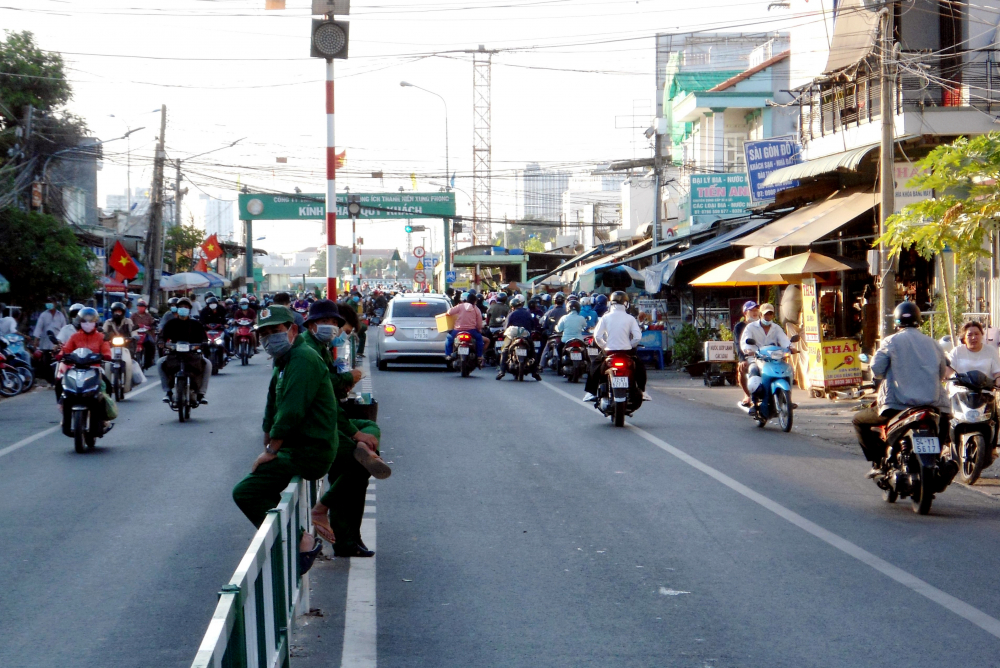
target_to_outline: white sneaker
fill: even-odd
[[[584,394],[583,400],[587,402],[593,401],[596,397],[591,393],[588,392]]]
[[[642,393],[642,397],[644,401],[651,401],[652,397],[648,392],[644,391]]]

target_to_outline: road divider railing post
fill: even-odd
[[[310,509],[319,497],[323,480],[311,482],[295,478],[282,493],[278,506],[268,512],[268,516],[257,531],[231,579],[220,591],[218,603],[191,668],[240,668],[244,667],[271,668],[287,667],[289,662],[289,637],[296,613],[308,610],[308,574],[304,577],[299,573],[298,560],[299,542],[303,532],[312,532]]]

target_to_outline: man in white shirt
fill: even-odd
[[[83,305],[79,303],[75,303],[69,307],[69,323],[62,328],[56,336],[59,341],[64,345],[68,342],[70,337],[78,330],[78,323],[75,322]]]
[[[646,393],[645,389],[647,378],[646,370],[642,360],[635,355],[635,350],[643,335],[636,319],[627,312],[627,296],[625,292],[617,291],[611,295],[609,311],[600,318],[594,331],[594,343],[603,350],[600,365],[594,365],[586,383],[584,401],[593,400],[603,376],[603,361],[610,353],[619,353],[631,356],[634,361],[634,381],[641,392],[644,400],[651,400],[651,396]]]
[[[778,346],[784,348],[789,348],[791,343],[788,337],[781,327],[774,320],[775,309],[773,305],[765,303],[760,306],[761,319],[748,324],[744,329],[740,342],[740,347],[744,354],[751,355],[760,349],[767,346]],[[747,343],[751,338],[756,344]]]
[[[17,327],[17,323],[16,319],[10,316],[3,316],[6,309],[5,303],[0,302],[0,335],[4,335],[16,333]]]
[[[55,297],[49,297],[45,305],[45,309],[38,318],[33,334],[34,337],[37,341],[38,348],[44,351],[51,351],[54,346],[48,337],[48,333],[57,334],[67,323],[66,319],[62,312],[57,310],[57,303]]]

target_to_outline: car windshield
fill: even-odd
[[[392,310],[392,318],[409,317],[424,317],[429,318],[446,312],[448,307],[443,301],[435,300],[430,300],[426,301],[401,301],[393,303]]]

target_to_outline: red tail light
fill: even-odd
[[[384,332],[386,336],[393,336],[395,333],[397,328],[394,325],[388,324],[384,326]]]
[[[613,360],[612,365],[616,368],[622,368],[626,366],[626,362],[623,360],[622,360],[617,359]]]
[[[458,336],[458,340],[464,342],[468,342],[472,339],[471,335],[463,333]]]

